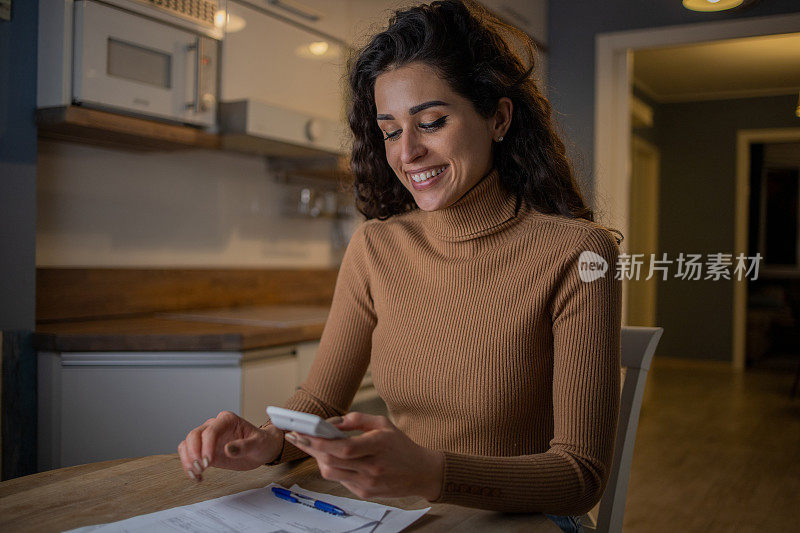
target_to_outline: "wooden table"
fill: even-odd
[[[0,483],[0,531],[7,533],[14,531],[62,531],[83,526],[117,521],[134,516],[198,502],[268,485],[273,481],[289,488],[294,482],[307,489],[352,498],[357,498],[340,484],[322,478],[313,459],[241,472],[212,468],[203,473],[203,482],[196,484],[184,475],[177,454],[100,462],[48,471]],[[430,504],[421,497],[373,499],[372,501],[409,510],[433,506],[430,511],[405,531],[471,531],[560,532],[559,528],[541,514],[505,514],[444,504]]]

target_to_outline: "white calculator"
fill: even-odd
[[[266,411],[270,418],[273,425],[280,429],[292,431],[307,435],[331,439],[347,438],[347,435],[337,428],[316,415],[273,406],[267,406]]]

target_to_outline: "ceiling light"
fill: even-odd
[[[318,42],[313,42],[308,45],[309,51],[314,55],[319,56],[324,55],[327,51],[329,47],[328,43],[324,41],[316,41]]]
[[[728,10],[740,6],[744,0],[683,0],[683,6],[690,10],[707,12]]]
[[[296,56],[315,61],[335,61],[340,60],[343,54],[340,46],[324,41],[315,41],[313,42],[307,42],[296,47],[294,52]]]
[[[218,28],[222,29],[227,33],[231,33],[240,31],[246,26],[246,22],[243,18],[236,15],[226,14],[225,10],[219,10],[215,12],[214,21],[214,25]]]

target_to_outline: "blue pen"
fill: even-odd
[[[297,503],[311,507],[321,511],[329,513],[338,516],[346,516],[349,514],[337,506],[306,496],[302,495],[280,487],[272,487],[272,491],[277,497],[293,503]]]

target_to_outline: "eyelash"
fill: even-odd
[[[445,125],[446,120],[449,115],[445,115],[430,123],[422,124],[418,125],[427,131],[425,132],[431,132],[437,130]],[[384,131],[385,136],[383,141],[396,141],[399,137],[399,133],[403,131],[401,129],[396,131],[389,134]]]

